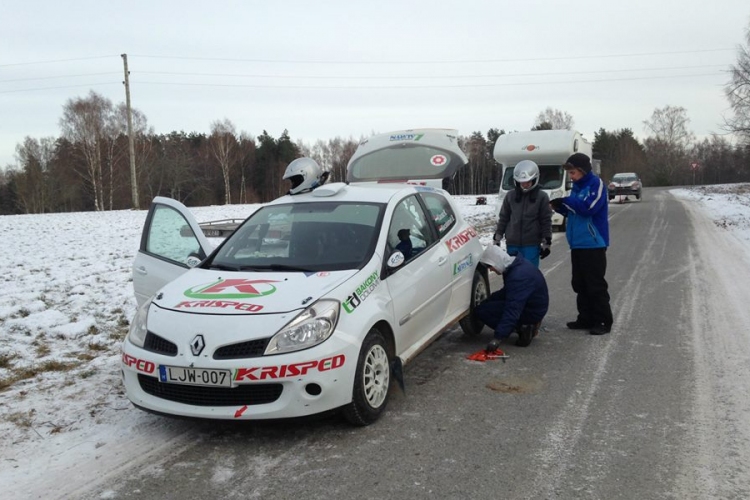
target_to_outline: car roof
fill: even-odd
[[[444,190],[430,187],[409,185],[404,183],[390,183],[362,184],[356,184],[334,183],[321,186],[310,192],[293,195],[285,195],[267,204],[307,203],[326,202],[330,201],[345,202],[387,203],[395,197],[399,199],[410,194],[420,192],[433,192],[441,194],[446,197],[450,196]]]

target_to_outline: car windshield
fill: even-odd
[[[328,271],[359,268],[367,262],[372,254],[379,233],[384,205],[373,203],[341,202],[315,202],[265,206],[248,218],[219,248],[214,256],[203,267],[241,271],[301,271],[305,272]]]
[[[618,176],[620,175],[615,175],[613,179],[614,182],[621,183],[630,183],[635,181],[638,179],[634,176],[630,175]]]
[[[542,189],[556,189],[562,186],[563,176],[563,169],[562,165],[540,165],[539,168],[540,172],[539,183]],[[506,169],[503,176],[502,187],[503,190],[508,191],[514,189],[514,183],[513,176],[514,166]]]

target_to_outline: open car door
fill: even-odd
[[[133,283],[135,296],[139,306],[151,297],[162,287],[202,261],[212,251],[212,246],[204,235],[199,225],[187,207],[174,199],[163,197],[155,197],[151,204],[142,233],[140,244],[133,266]]]

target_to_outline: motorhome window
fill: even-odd
[[[354,161],[350,168],[350,174],[355,180],[364,181],[385,180],[399,178],[421,179],[442,178],[447,166],[451,163],[452,159],[450,154],[443,150],[422,145],[416,146],[411,145],[402,147],[377,150]]]

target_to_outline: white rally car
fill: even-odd
[[[464,221],[449,193],[431,186],[468,162],[450,131],[432,129],[379,135],[362,142],[347,168],[349,183],[326,184],[304,192],[286,195],[265,205],[249,217],[215,249],[211,249],[197,222],[183,205],[169,198],[155,197],[148,214],[133,271],[135,295],[140,305],[122,349],[122,368],[127,397],[139,408],[157,413],[217,419],[271,419],[304,416],[339,408],[354,425],[374,423],[386,406],[393,368],[409,361],[444,331],[459,322],[465,333],[478,334],[484,325],[471,315],[474,306],[489,295],[488,274],[478,260],[483,250],[476,231]]]

